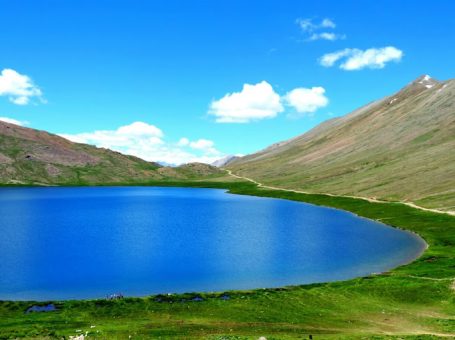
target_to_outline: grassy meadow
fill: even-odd
[[[430,245],[421,257],[412,263],[385,273],[346,281],[269,289],[207,293],[195,293],[153,296],[115,300],[54,301],[58,311],[24,313],[30,306],[43,303],[8,301],[0,301],[0,339],[17,338],[66,338],[80,334],[102,339],[142,339],[146,338],[167,339],[257,339],[262,336],[268,339],[309,339],[311,334],[313,339],[416,339],[455,338],[455,217],[421,211],[401,204],[389,203],[372,203],[356,199],[303,194],[274,190],[261,189],[250,183],[240,182],[223,182],[214,180],[197,182],[150,182],[143,185],[158,185],[227,188],[231,193],[282,198],[342,209],[400,228],[416,232]]]

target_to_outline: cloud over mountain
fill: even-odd
[[[191,141],[186,138],[182,138],[176,143],[169,142],[165,140],[163,131],[156,126],[143,122],[134,122],[128,125],[122,126],[114,130],[98,130],[91,132],[72,134],[61,134],[59,135],[74,142],[90,144],[110,149],[130,155],[134,155],[145,160],[177,165],[185,163],[194,162],[211,163],[224,155],[215,148],[214,142],[206,139],[200,139],[195,141]]]
[[[2,121],[8,123],[14,124],[20,126],[24,126],[28,125],[28,122],[26,121],[22,121],[15,119],[7,117],[0,117],[0,121]]]
[[[12,69],[3,69],[0,75],[0,96],[7,96],[10,101],[11,102],[17,105],[25,105],[29,104],[31,99],[35,98],[44,103],[44,99],[42,97],[42,92],[33,82],[29,76],[21,74],[16,71]]]

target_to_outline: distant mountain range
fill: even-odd
[[[229,155],[222,158],[215,161],[216,162],[211,163],[211,165],[218,167],[222,167],[226,166],[234,161],[240,157],[233,155]]]
[[[268,185],[303,190],[316,193],[327,193],[368,197],[394,201],[408,201],[425,207],[451,211],[455,210],[455,80],[440,82],[426,75],[412,82],[395,94],[373,102],[347,115],[326,121],[305,134],[273,145],[257,153],[233,160],[226,167],[236,173]]]
[[[152,162],[148,162],[133,156],[124,155],[110,150],[89,145],[75,143],[56,135],[0,121],[0,184],[30,184],[53,185],[84,185],[136,183],[155,181],[183,180],[207,178],[222,175],[223,171],[210,165],[198,163],[192,163],[176,167],[168,167]]]

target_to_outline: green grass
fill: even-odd
[[[181,186],[227,188],[231,193],[283,198],[342,209],[404,229],[419,233],[430,246],[421,258],[408,265],[397,268],[384,274],[338,282],[271,289],[225,292],[206,294],[187,294],[131,298],[115,301],[96,300],[56,302],[58,307],[57,312],[23,314],[34,302],[0,301],[0,338],[60,338],[87,332],[94,337],[109,339],[177,338],[188,339],[198,338],[217,339],[257,339],[260,335],[269,339],[307,339],[310,333],[316,339],[330,338],[337,339],[380,339],[384,338],[417,339],[435,339],[440,335],[455,334],[455,292],[451,286],[455,277],[455,218],[447,215],[424,212],[401,204],[382,204],[347,198],[300,194],[283,191],[259,189],[250,183],[205,181],[197,182],[148,182],[141,185]],[[202,297],[203,301],[191,301],[195,296]],[[223,294],[229,295],[229,300],[220,299]]]

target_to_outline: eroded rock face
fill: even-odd
[[[31,152],[32,156],[37,160],[47,163],[59,164],[69,166],[77,166],[94,165],[99,162],[99,158],[90,155],[84,152],[78,150],[74,150],[56,145],[44,146],[46,145],[37,145]]]
[[[4,122],[0,122],[0,136],[9,137],[9,140],[14,140],[14,147],[25,152],[18,155],[23,155],[24,159],[69,166],[74,166],[95,165],[101,160],[97,157],[89,154],[77,148],[77,145],[59,136],[50,134],[46,132],[22,127]]]

